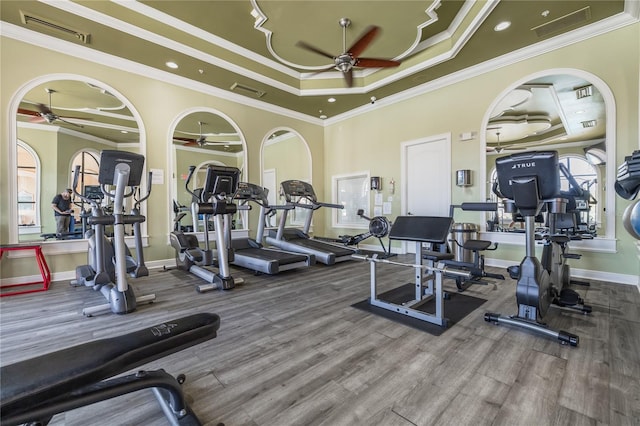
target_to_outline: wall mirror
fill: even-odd
[[[244,137],[235,123],[223,114],[216,110],[200,109],[187,111],[177,118],[172,128],[172,168],[173,172],[172,201],[174,214],[173,229],[188,232],[202,232],[204,224],[201,218],[192,217],[190,207],[193,198],[187,191],[185,186],[190,166],[195,166],[196,170],[189,185],[192,190],[203,186],[207,166],[211,164],[235,167],[241,170],[241,180],[246,180],[246,151]],[[236,214],[233,220],[233,228],[238,229],[248,229],[247,214],[241,212]],[[213,224],[207,224],[210,228]]]
[[[56,235],[56,226],[51,203],[55,195],[72,186],[75,165],[81,165],[78,192],[85,192],[86,188],[97,184],[100,152],[106,149],[116,149],[144,153],[143,138],[136,112],[124,97],[113,89],[100,82],[81,76],[66,76],[44,77],[30,83],[18,93],[12,106],[16,106],[13,160],[9,163],[15,167],[15,191],[10,202],[17,207],[11,210],[11,223],[16,224],[11,230],[10,241],[65,241],[82,239],[83,211],[90,207],[74,196],[73,219],[67,234]],[[142,185],[146,190],[146,178]]]
[[[290,128],[277,128],[267,134],[262,143],[261,156],[261,165],[262,181],[261,185],[269,190],[268,196],[270,205],[281,205],[286,202],[280,194],[280,183],[286,180],[296,179],[311,183],[312,171],[311,153],[307,143],[300,134]],[[309,211],[305,209],[297,208],[287,214],[287,226],[303,226]],[[274,227],[278,226],[281,215],[277,214],[268,218],[267,226]]]
[[[577,200],[580,204],[576,219],[578,229],[591,237],[614,239],[614,203],[607,185],[615,180],[615,107],[612,95],[606,84],[594,76],[575,70],[562,70],[537,74],[513,85],[496,99],[486,114],[483,126],[482,145],[485,152],[486,199],[498,202],[498,212],[488,214],[485,221],[487,232],[519,233],[524,225],[518,216],[503,211],[501,202],[491,189],[495,180],[495,159],[518,152],[540,150],[556,150],[571,178],[561,177],[563,191],[568,188],[572,177],[585,194],[584,202]]]

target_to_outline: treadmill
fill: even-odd
[[[269,206],[267,198],[267,189],[251,183],[240,182],[234,198],[241,204],[250,202],[254,202],[260,206],[260,215],[257,230],[256,241],[250,238],[232,239],[231,244],[234,251],[234,256],[231,264],[255,271],[255,272],[273,275],[283,271],[311,266],[315,263],[315,256],[311,254],[304,254],[263,247],[261,243],[264,233],[266,217],[270,212],[276,209],[292,209],[294,206]]]
[[[298,180],[288,180],[281,183],[281,190],[285,197],[287,204],[290,208],[283,211],[277,232],[271,230],[265,241],[270,245],[282,249],[302,253],[311,254],[316,257],[316,261],[328,265],[353,259],[351,255],[356,254],[359,250],[328,242],[314,239],[308,235],[311,224],[312,212],[322,207],[344,209],[343,205],[318,202],[316,195],[311,184]],[[309,209],[310,213],[307,217],[303,230],[292,228],[285,228],[288,211],[296,207]]]

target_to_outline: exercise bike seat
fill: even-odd
[[[550,240],[555,243],[562,245],[566,244],[571,240],[570,237],[567,236],[563,234],[559,234],[561,235],[552,235],[550,236]]]
[[[468,240],[464,242],[462,247],[467,250],[474,251],[482,251],[486,250],[491,246],[492,242],[493,241],[481,240],[475,240],[471,239],[473,240]]]
[[[454,258],[455,257],[453,253],[440,252],[436,251],[425,250],[421,253],[423,259],[432,261],[437,263],[446,260],[450,260]]]
[[[116,337],[97,340],[63,349],[5,366],[0,369],[1,384],[0,393],[0,410],[4,416],[16,411],[35,406],[40,403],[90,385],[205,341],[216,337],[220,324],[220,318],[217,314],[207,313],[198,313]]]

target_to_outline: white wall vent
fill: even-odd
[[[572,26],[576,26],[591,19],[590,7],[588,6],[583,8],[533,28],[531,30],[536,32],[537,36],[540,38],[562,31]]]
[[[20,13],[22,23],[28,26],[37,26],[58,34],[63,34],[79,41],[85,44],[90,44],[90,34],[70,28],[60,23],[37,16],[21,10]]]
[[[230,88],[233,91],[243,91],[251,94],[259,98],[263,97],[266,93],[266,92],[247,86],[243,85],[239,83],[235,82]]]

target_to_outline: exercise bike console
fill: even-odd
[[[558,155],[556,150],[515,154],[497,159],[496,164],[498,183],[497,195],[508,199],[505,203],[505,210],[510,211],[518,210],[525,219],[526,255],[521,263],[516,290],[516,298],[518,306],[518,314],[509,318],[493,313],[485,313],[485,320],[489,322],[504,323],[521,327],[545,335],[557,338],[563,343],[578,346],[579,337],[564,331],[555,331],[540,322],[547,312],[553,297],[549,273],[535,256],[535,217],[546,205],[549,212],[562,212],[566,207],[566,201],[558,197],[560,193],[560,183]]]

